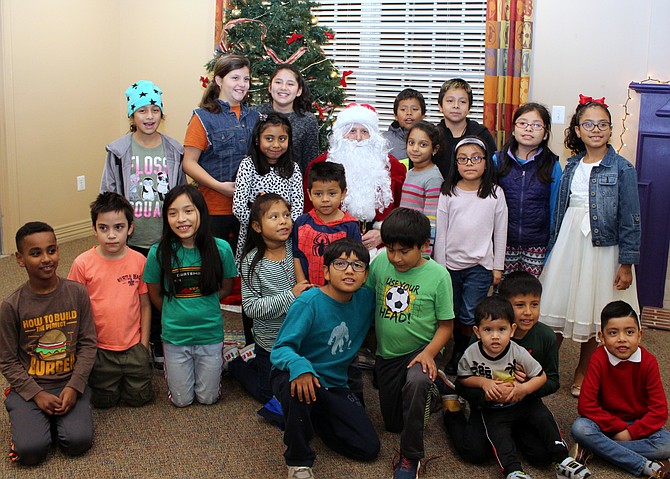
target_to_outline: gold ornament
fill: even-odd
[[[242,13],[240,9],[239,8],[235,8],[231,10],[231,14],[233,18],[238,18],[240,17]]]
[[[336,79],[339,75],[337,71],[336,70],[332,70],[329,75],[331,79]]]
[[[316,16],[312,16],[309,23],[310,23],[310,25],[314,26],[318,25],[319,20],[318,19]]]

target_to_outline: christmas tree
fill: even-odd
[[[311,10],[320,4],[307,0],[241,0],[230,2],[224,13],[223,34],[211,60],[206,64],[207,70],[211,73],[219,56],[233,53],[245,56],[250,60],[252,68],[251,74],[252,78],[247,104],[256,105],[269,101],[267,89],[270,75],[280,63],[293,63],[301,72],[308,84],[319,124],[320,150],[324,152],[327,147],[327,137],[333,122],[334,109],[342,104],[345,98],[346,76],[352,72],[347,71],[341,76],[333,62],[327,58],[321,46],[334,39],[334,32],[330,29],[321,25]]]

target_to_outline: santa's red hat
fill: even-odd
[[[340,128],[357,123],[362,124],[372,131],[377,132],[378,130],[378,117],[375,108],[368,104],[350,103],[347,107],[338,114],[336,124]]]

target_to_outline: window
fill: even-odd
[[[376,107],[380,117],[380,129],[384,131],[393,120],[393,103],[397,94],[404,88],[413,88],[421,92],[426,100],[428,121],[436,123],[442,118],[437,108],[437,98],[441,84],[449,78],[462,77],[473,86],[474,106],[470,115],[478,121],[482,120],[485,55],[486,0],[415,0],[411,1],[392,0],[376,1],[362,0],[359,4],[341,0],[321,0],[321,5],[315,12],[321,25],[327,25],[335,31],[335,41],[323,48],[340,71],[353,70],[353,75],[347,78],[347,101],[369,103]]]

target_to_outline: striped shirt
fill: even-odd
[[[291,289],[296,283],[293,260],[291,238],[286,241],[286,257],[279,261],[274,261],[264,257],[257,263],[250,279],[249,274],[251,263],[257,252],[257,248],[250,251],[243,259],[241,265],[242,306],[244,311],[253,321],[253,332],[256,343],[268,352],[272,349],[280,327],[290,306],[295,299]]]
[[[419,171],[412,169],[407,173],[402,189],[400,206],[420,211],[429,219],[431,227],[430,246],[428,254],[432,253],[435,236],[436,215],[438,200],[443,179],[439,169],[436,165],[427,169]]]

